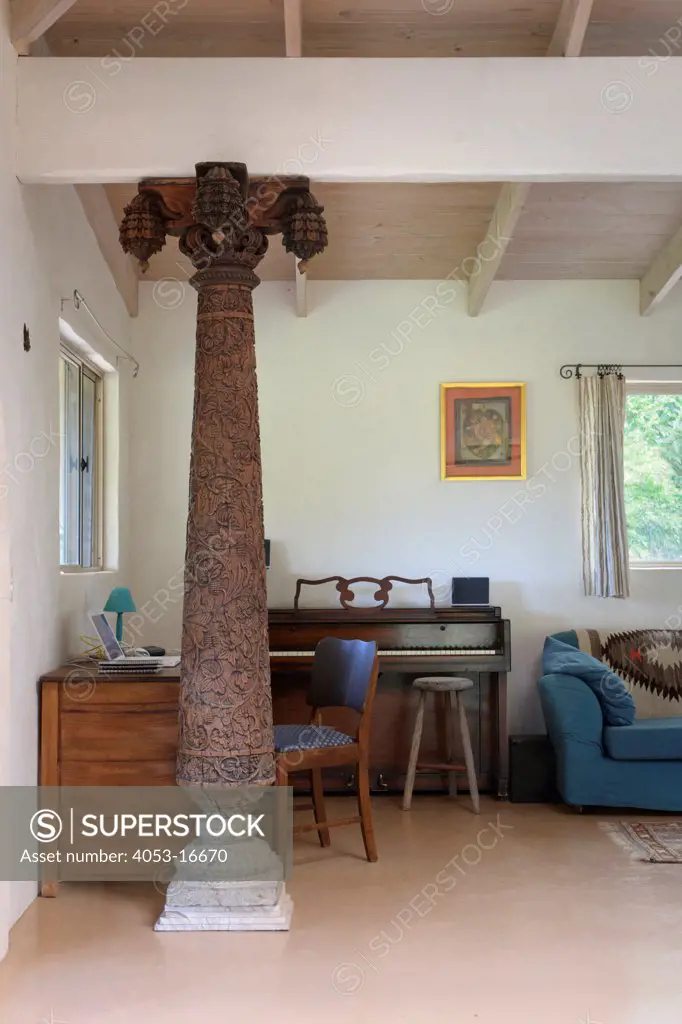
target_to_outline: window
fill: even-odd
[[[73,351],[62,348],[60,355],[60,560],[62,567],[98,569],[102,566],[102,481],[101,477],[102,425],[102,375]]]
[[[625,502],[631,563],[682,563],[682,385],[672,383],[663,385],[631,385],[627,397],[624,448]]]

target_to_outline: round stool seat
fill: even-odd
[[[467,678],[448,676],[433,676],[429,677],[420,677],[414,680],[413,685],[417,689],[432,692],[460,692],[471,689],[474,685],[473,681]]]

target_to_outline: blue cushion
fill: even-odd
[[[655,761],[682,760],[682,718],[668,718],[637,721],[630,726],[613,728],[609,727],[605,728],[603,733],[604,745],[609,756],[617,760],[651,760]]]
[[[603,663],[594,657],[550,636],[546,638],[543,653],[543,674],[557,673],[577,677],[587,684],[593,691],[601,706],[605,726],[629,726],[635,721],[635,704],[623,681]]]
[[[576,649],[579,649],[579,644],[577,634],[575,630],[566,630],[551,634],[552,637]]]
[[[277,725],[274,730],[274,740],[275,752],[281,752],[304,749],[314,749],[346,745],[356,742],[354,738],[330,727],[324,726],[302,725]]]

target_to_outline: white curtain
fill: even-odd
[[[582,522],[583,552],[583,577],[585,594],[591,596],[624,598],[629,596],[629,555],[625,513],[623,456],[626,390],[625,380],[619,373],[609,372],[602,375],[581,377],[579,383],[581,446]]]

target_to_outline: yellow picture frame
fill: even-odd
[[[472,383],[460,381],[440,384],[441,459],[441,480],[459,481],[508,480],[517,481],[526,479],[526,386],[524,382],[480,382]],[[456,453],[457,445],[455,419],[456,402],[476,399],[480,401],[487,398],[499,405],[500,401],[508,401],[508,413],[511,435],[509,443],[511,452],[508,472],[499,473],[499,463],[485,463],[484,459],[476,465],[479,472],[471,473],[471,461],[457,460]]]

